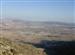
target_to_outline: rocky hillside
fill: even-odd
[[[0,38],[0,55],[46,55],[44,52],[44,50],[40,48],[37,48],[31,45],[27,44],[22,44],[14,43],[14,42],[4,38]]]

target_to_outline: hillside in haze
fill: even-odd
[[[13,19],[2,19],[2,22],[0,22],[0,55],[51,55],[49,54],[53,55],[57,55],[55,54],[59,55],[63,55],[65,54],[67,55],[69,51],[69,53],[71,55],[70,53],[74,53],[75,55],[75,52],[73,51],[75,47],[74,48],[75,44],[75,40],[74,42],[75,38],[75,25],[70,23],[54,22],[39,22],[41,21],[37,22],[33,21],[28,21]],[[61,52],[59,53],[59,50]],[[62,54],[61,54],[61,53],[64,53]]]

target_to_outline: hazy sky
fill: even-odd
[[[74,4],[75,6],[74,2],[75,4],[74,0],[2,0],[2,17],[4,17],[9,18],[7,17],[14,18],[15,17],[16,18],[28,20],[35,21],[53,21],[68,22],[74,22],[74,16],[75,18],[74,12],[75,14],[74,7],[75,9]],[[1,8],[1,3],[0,6]],[[0,15],[1,17],[1,13]]]

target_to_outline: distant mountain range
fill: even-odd
[[[20,19],[14,18],[4,18],[6,19],[1,19],[3,22],[3,20],[7,21],[20,22],[24,23],[22,22],[27,23],[25,22],[29,23],[27,22],[32,23],[39,23],[50,24],[48,25],[53,24],[64,25],[68,25],[75,26],[75,23],[74,22],[70,23],[65,22],[61,22],[57,21],[59,22],[55,21],[32,21]]]

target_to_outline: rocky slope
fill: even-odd
[[[0,38],[0,55],[46,55],[43,49],[34,47],[34,46],[27,44],[19,44],[4,38]]]

